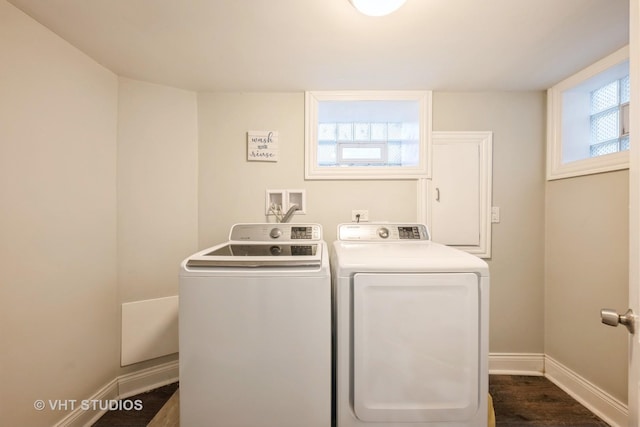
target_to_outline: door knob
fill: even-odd
[[[632,310],[628,309],[626,313],[622,315],[619,315],[616,310],[610,309],[601,309],[601,315],[602,323],[607,325],[616,327],[619,324],[626,326],[628,330],[633,335],[635,331],[635,317]]]

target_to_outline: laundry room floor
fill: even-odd
[[[603,427],[609,426],[546,378],[539,376],[490,375],[489,390],[493,400],[497,427],[518,427],[541,426],[558,427],[562,426]],[[143,394],[130,397],[130,400],[142,399],[144,409],[140,411],[110,411],[98,420],[92,427],[117,427],[121,426],[134,427],[179,427],[179,395],[178,384],[174,383]]]
[[[490,375],[489,390],[493,400],[496,422],[496,426],[514,427],[518,426],[569,426],[592,427],[609,426],[603,421],[545,377],[537,376]]]

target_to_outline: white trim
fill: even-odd
[[[67,414],[64,418],[54,425],[54,427],[62,427],[89,426],[96,422],[106,411],[94,410],[83,410],[80,405],[76,405],[74,410]],[[86,400],[98,400],[102,401],[118,399],[117,389],[118,389],[117,379],[114,379],[100,389]]]
[[[139,371],[123,375],[118,378],[118,384],[119,398],[126,398],[138,394],[178,381],[179,373],[179,362],[176,360]]]
[[[545,377],[554,383],[568,394],[606,422],[613,427],[622,427],[628,425],[628,410],[626,405],[597,386],[563,365],[551,357],[546,354],[545,361]]]
[[[629,60],[629,46],[625,46],[603,59],[557,84],[547,91],[547,180],[551,180],[623,169],[629,168],[629,151],[622,152],[565,163],[563,162],[562,129],[563,113],[562,109],[564,92],[576,87],[595,76],[622,62]]]
[[[515,375],[540,376],[544,376],[545,359],[545,355],[540,353],[491,353],[489,356],[489,373],[493,375]]]
[[[305,180],[321,180],[325,179],[336,180],[380,180],[429,178],[431,173],[431,140],[432,118],[432,91],[305,91]],[[319,101],[409,101],[414,100],[419,103],[420,113],[420,157],[418,166],[412,167],[396,167],[380,166],[324,167],[318,166],[317,153],[318,105]]]
[[[480,172],[479,181],[479,229],[480,233],[478,245],[458,246],[451,246],[483,258],[491,258],[492,225],[491,220],[492,198],[492,163],[493,131],[434,131],[431,138],[432,144],[463,143],[477,144],[479,148],[479,168]],[[419,222],[426,224],[431,232],[432,228],[432,221],[431,202],[434,198],[431,179],[419,179],[417,183],[417,217]]]
[[[109,382],[86,400],[97,400],[101,401],[121,399],[152,390],[165,385],[178,381],[179,364],[177,360],[135,372],[122,375]],[[99,410],[84,410],[77,404],[75,409],[53,426],[56,427],[72,427],[89,426],[96,422],[107,411]]]

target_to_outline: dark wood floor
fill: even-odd
[[[104,414],[97,422],[93,424],[93,427],[146,427],[156,414],[170,398],[178,388],[178,383],[174,383],[163,387],[125,399],[133,401],[142,400],[142,410],[116,411],[110,411]],[[132,407],[132,405],[128,406],[122,405],[124,407]]]
[[[608,425],[544,377],[522,376],[500,376],[490,375],[489,390],[493,400],[497,427],[561,426],[584,427],[602,427]],[[145,427],[164,404],[173,394],[178,387],[176,383],[146,393],[128,398],[134,401],[138,399],[142,400],[143,410],[139,411],[113,411],[106,413],[93,427]]]
[[[514,427],[525,426],[548,426],[559,427],[563,426],[582,427],[599,427],[608,425],[546,378],[533,376],[490,375],[489,390],[493,400],[496,422],[496,426]]]

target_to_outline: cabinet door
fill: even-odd
[[[477,143],[454,142],[442,144],[433,144],[433,184],[434,190],[432,196],[432,240],[443,244],[459,246],[474,246],[480,244],[480,174],[480,147]]]
[[[432,180],[422,179],[418,185],[418,218],[429,226],[432,240],[458,248],[481,257],[489,258],[491,253],[492,147],[492,132],[432,132]]]

